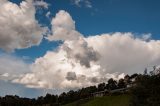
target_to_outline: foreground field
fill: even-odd
[[[117,96],[109,96],[99,97],[89,100],[84,100],[78,101],[70,104],[64,105],[67,106],[129,106],[129,104],[130,96],[128,95],[119,95]]]

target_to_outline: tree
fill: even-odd
[[[145,68],[144,73],[144,75],[147,75],[148,74],[147,70],[148,72],[147,68]]]
[[[160,100],[159,102],[160,98],[160,76],[158,75],[148,76],[150,75],[139,75],[136,79],[136,86],[131,89],[132,98],[131,101],[131,106],[160,106]]]
[[[90,86],[89,89],[90,93],[98,92],[97,91],[97,87],[95,86]]]
[[[118,84],[118,88],[125,88],[126,86],[124,79],[119,79]]]
[[[131,83],[131,80],[129,75],[126,75],[124,78],[124,80],[126,84],[126,85]]]
[[[67,102],[67,95],[64,91],[63,93],[59,95],[58,100],[59,103],[64,104]]]
[[[111,78],[108,80],[108,84],[107,85],[109,90],[113,90],[117,88],[117,83],[114,79],[113,81],[113,78]]]
[[[133,73],[130,77],[130,79],[135,79],[138,75],[136,72],[134,75]]]
[[[104,91],[105,89],[106,84],[105,83],[101,83],[99,84],[98,85],[98,91]]]
[[[43,98],[44,102],[44,104],[52,104],[57,102],[57,96],[53,95],[47,93],[45,97]]]

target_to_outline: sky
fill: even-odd
[[[151,67],[154,65],[159,65],[160,61],[160,29],[160,13],[159,0],[0,0],[0,92],[1,96],[12,94],[30,98],[44,95],[48,92],[49,93],[58,94],[64,91],[67,91],[71,89],[76,89],[92,85],[96,85],[101,82],[106,82],[110,78],[118,79],[123,78],[125,74],[141,73],[147,67]]]

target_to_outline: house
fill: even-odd
[[[96,93],[91,93],[91,96],[94,97],[100,97],[104,96],[110,92],[106,89],[104,91],[94,92]]]
[[[118,92],[123,93],[129,89],[127,88],[122,88],[118,89],[112,90],[108,93],[114,93]]]
[[[91,93],[91,97],[100,97],[104,96],[108,94],[117,93],[123,93],[127,91],[128,91],[129,88],[133,86],[131,84],[130,87],[122,88],[111,90],[109,90],[105,89],[104,91],[94,92],[96,93]]]

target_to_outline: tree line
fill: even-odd
[[[91,95],[93,93],[106,90],[112,90],[122,88],[126,88],[128,84],[135,83],[135,86],[131,87],[131,88],[129,91],[129,95],[131,95],[131,99],[130,104],[132,106],[160,106],[160,74],[154,75],[149,75],[145,73],[146,74],[136,74],[130,75],[132,76],[127,75],[122,79],[120,79],[117,81],[112,78],[111,78],[105,83],[101,83],[97,85],[99,86],[91,86],[83,88],[80,89],[75,91],[73,90],[67,91],[69,92],[64,92],[59,95],[49,94],[44,95],[46,96],[41,96],[37,98],[29,99],[31,98],[24,98],[14,95],[7,95],[4,97],[0,97],[0,106],[43,106],[46,104],[48,104],[48,106],[58,106],[66,104],[79,100],[87,98],[89,98]]]
[[[105,89],[112,90],[120,88],[124,88],[126,87],[128,83],[130,83],[133,78],[139,74],[134,74],[130,76],[128,75],[125,76],[124,79],[119,79],[119,81],[117,81],[112,78],[109,79],[107,83],[101,83],[97,85],[99,86],[91,86],[79,89],[80,90],[73,91],[75,90],[69,90],[71,91],[61,93],[58,97],[58,95],[50,94],[46,94],[45,96],[41,96],[37,98],[32,99],[28,98],[23,98],[16,95],[7,95],[4,97],[0,97],[0,106],[41,106],[42,104],[59,105],[65,104],[82,99],[90,97],[91,93],[94,93],[100,91],[104,91]]]

